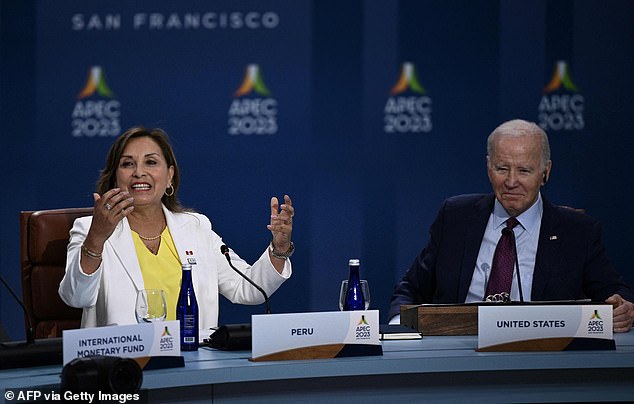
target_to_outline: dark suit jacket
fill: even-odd
[[[471,281],[484,232],[494,205],[494,194],[472,194],[452,197],[445,201],[431,227],[429,243],[416,258],[402,280],[396,285],[391,301],[389,318],[400,313],[400,305],[428,303],[461,303],[465,301]],[[561,207],[549,203],[542,195],[543,213],[534,272],[531,301],[561,300],[590,298],[594,301],[603,301],[614,293],[618,293],[629,301],[634,301],[634,295],[614,269],[607,258],[601,236],[601,226],[595,219],[569,208]]]

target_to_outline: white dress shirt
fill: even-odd
[[[523,296],[524,301],[530,301],[533,277],[543,209],[542,194],[538,194],[536,202],[527,210],[517,217],[519,224],[513,230],[515,235]],[[491,268],[494,252],[502,231],[506,225],[506,221],[510,216],[496,198],[493,211],[488,221],[477,259],[469,290],[465,301],[466,303],[483,301],[487,283],[491,272]],[[520,297],[517,278],[517,270],[514,269],[510,296],[512,301],[519,301]]]

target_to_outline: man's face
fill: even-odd
[[[510,215],[516,217],[528,209],[537,199],[540,188],[548,178],[552,161],[548,161],[545,167],[541,167],[542,149],[539,135],[524,135],[519,137],[499,136],[495,139],[492,155],[488,156],[487,172],[496,197]]]

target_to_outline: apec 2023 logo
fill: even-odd
[[[100,137],[117,136],[121,131],[120,120],[121,110],[121,104],[116,98],[114,93],[109,87],[106,81],[104,72],[101,66],[92,66],[89,71],[88,77],[84,86],[77,98],[71,117],[72,137]]]
[[[401,71],[398,81],[392,88],[390,92],[390,96],[387,100],[384,109],[384,133],[426,133],[432,131],[432,99],[427,95],[427,91],[419,82],[414,64],[410,62],[406,62],[402,64]]]
[[[585,127],[584,116],[584,106],[585,100],[578,88],[572,80],[570,70],[567,62],[561,60],[556,63],[553,75],[550,81],[543,90],[544,94],[541,99],[538,108],[538,123],[541,128],[547,131],[576,131],[581,130]]]
[[[231,135],[271,135],[277,133],[278,129],[277,115],[278,111],[278,103],[267,87],[263,79],[260,67],[256,64],[249,64],[246,68],[245,75],[241,84],[234,94],[234,98],[228,110],[228,133]]]

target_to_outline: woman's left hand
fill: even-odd
[[[284,252],[288,251],[290,248],[291,236],[293,224],[294,209],[292,205],[292,200],[288,195],[284,195],[284,203],[280,206],[277,198],[272,196],[270,203],[271,210],[270,223],[267,227],[271,232],[273,239],[272,241],[275,251]]]

